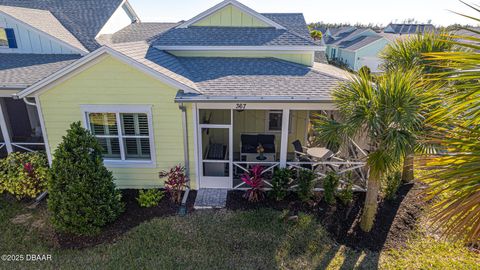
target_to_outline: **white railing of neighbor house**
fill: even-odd
[[[33,152],[37,150],[35,150],[27,147],[38,146],[45,146],[45,144],[43,143],[13,143],[12,141],[11,145],[18,148],[29,152]]]

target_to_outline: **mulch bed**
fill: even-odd
[[[295,194],[289,194],[285,200],[278,202],[267,197],[265,200],[259,203],[250,203],[243,198],[244,191],[233,191],[229,192],[227,200],[227,209],[234,210],[245,210],[256,209],[265,207],[280,210],[288,209],[291,215],[295,215],[299,212],[303,212],[316,215],[320,222],[337,242],[356,249],[368,249],[374,251],[379,251],[384,249],[388,249],[404,245],[411,231],[416,228],[423,209],[426,204],[422,195],[423,187],[421,183],[403,185],[399,188],[396,199],[392,201],[384,201],[380,202],[374,227],[370,233],[365,233],[359,228],[359,223],[365,197],[365,193],[356,193],[352,205],[348,207],[338,203],[334,206],[330,206],[321,200],[317,203],[306,204],[299,201]]]
[[[140,207],[136,199],[138,196],[138,190],[122,190],[122,199],[125,203],[125,211],[112,223],[106,226],[99,235],[91,237],[85,236],[79,236],[61,233],[55,233],[54,240],[59,247],[64,248],[74,248],[76,249],[90,247],[100,244],[113,242],[120,236],[142,223],[158,217],[164,217],[177,215],[180,206],[171,202],[168,192],[157,207],[145,208]],[[188,213],[192,211],[196,196],[196,191],[191,190],[187,202]]]

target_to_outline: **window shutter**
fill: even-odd
[[[9,47],[10,48],[18,48],[17,43],[15,38],[15,34],[13,29],[9,28],[6,28],[5,31],[6,34]]]

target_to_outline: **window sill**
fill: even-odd
[[[104,160],[104,165],[108,168],[156,168],[156,164],[152,161],[128,161],[108,160]]]

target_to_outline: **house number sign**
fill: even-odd
[[[246,108],[246,104],[236,104],[236,105],[235,109],[238,110],[245,110]]]

